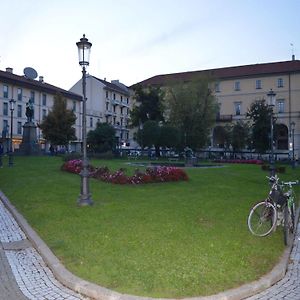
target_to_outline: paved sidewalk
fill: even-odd
[[[284,299],[289,300],[300,300],[300,222],[298,225],[293,247],[290,257],[288,268],[287,272],[284,278],[271,287],[260,293],[247,299],[248,300],[280,300]]]
[[[28,299],[33,300],[78,300],[87,299],[65,287],[56,280],[50,270],[46,265],[41,257],[33,247],[26,237],[24,233],[20,228],[13,217],[0,200],[0,288],[0,300],[24,300]]]
[[[13,207],[3,193],[0,193],[0,300],[78,300],[89,299],[67,288],[54,278],[53,274],[46,264],[45,260],[59,279],[59,280],[71,288],[87,295],[94,299],[109,300],[151,300],[151,298],[139,297],[118,293],[85,281],[68,272],[53,255],[44,243],[29,226],[26,221]],[[294,300],[300,300],[300,224],[298,224],[292,252],[286,249],[278,265],[268,274],[259,280],[242,286],[236,289],[229,290],[218,294],[205,297],[200,297],[188,298],[184,300],[237,300],[241,299],[254,300],[277,300],[281,299]],[[264,289],[264,291],[247,299],[246,297]],[[19,226],[16,220],[20,223],[27,234],[25,235]],[[45,262],[36,250],[37,249],[44,256]],[[1,199],[5,202],[10,211],[4,206]],[[285,274],[286,266],[288,265],[287,273]],[[279,281],[271,287],[269,286],[277,281]],[[30,237],[30,242],[26,236]]]

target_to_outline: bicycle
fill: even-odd
[[[268,178],[271,184],[270,192],[267,198],[253,206],[250,211],[247,222],[250,232],[254,235],[264,237],[275,231],[277,226],[283,226],[284,244],[288,246],[291,236],[293,235],[295,228],[295,194],[293,188],[294,185],[298,185],[300,181],[279,182],[279,178],[276,175]]]

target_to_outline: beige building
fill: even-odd
[[[94,130],[96,127],[97,122],[105,122],[113,125],[116,131],[116,136],[119,142],[118,143],[120,147],[131,147],[133,142],[132,134],[129,129],[129,124],[130,112],[132,105],[132,98],[131,93],[128,87],[116,80],[110,82],[103,80],[91,75],[87,75],[86,81],[87,111],[87,131]],[[69,91],[78,94],[82,94],[82,79],[80,79]]]
[[[33,120],[35,124],[40,124],[45,116],[46,116],[53,105],[53,99],[56,94],[60,94],[67,99],[67,105],[68,109],[73,110],[77,118],[75,126],[77,140],[70,144],[70,150],[78,149],[81,141],[81,101],[82,97],[79,95],[49,84],[45,82],[43,77],[41,75],[37,80],[24,76],[15,75],[12,68],[6,68],[6,71],[0,71],[0,137],[5,150],[7,150],[8,140],[11,136],[11,121],[12,119],[13,139],[13,150],[17,150],[22,140],[23,126],[27,119],[25,115],[26,107],[26,103],[31,99],[33,103],[34,111]],[[37,129],[37,138],[43,150],[46,146],[46,142],[43,138],[41,130]],[[11,118],[11,113],[10,100],[14,100],[13,118]]]
[[[222,148],[224,145],[224,139],[221,133],[221,127],[230,122],[234,122],[238,120],[245,120],[248,109],[252,102],[267,99],[267,94],[272,89],[276,94],[276,104],[274,108],[274,114],[277,120],[276,123],[279,128],[275,148],[277,152],[288,154],[292,147],[293,135],[292,124],[295,123],[294,136],[295,141],[294,146],[295,154],[299,156],[300,146],[300,61],[293,58],[291,61],[259,64],[214,69],[199,71],[160,75],[153,77],[141,82],[142,85],[154,85],[165,86],[172,82],[184,81],[188,81],[196,77],[203,76],[213,79],[214,83],[212,89],[221,107],[216,119],[216,125],[212,131],[211,148]]]

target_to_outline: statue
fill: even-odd
[[[25,113],[27,118],[27,122],[32,122],[33,117],[34,113],[33,103],[31,99],[29,99],[29,100],[26,104],[26,113]]]

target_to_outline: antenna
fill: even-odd
[[[292,60],[295,60],[295,56],[294,52],[295,48],[294,50],[294,44],[292,43],[290,43],[292,55]]]
[[[37,74],[36,70],[30,67],[26,67],[26,69],[25,67],[23,71],[25,76],[25,77],[33,80],[36,78],[37,78],[38,74]]]

